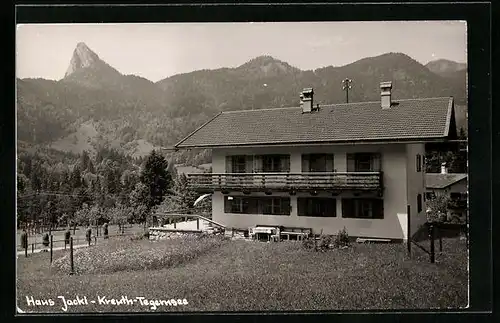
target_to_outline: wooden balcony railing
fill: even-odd
[[[294,191],[325,190],[380,190],[383,186],[382,182],[383,176],[383,172],[317,172],[315,173],[196,173],[187,175],[189,187],[199,192],[228,191],[265,191],[269,190]]]

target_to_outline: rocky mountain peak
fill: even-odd
[[[72,74],[76,71],[80,69],[89,67],[96,62],[100,60],[98,55],[94,52],[84,43],[80,41],[77,45],[74,51],[71,59],[70,64],[65,74],[65,78],[66,77]]]

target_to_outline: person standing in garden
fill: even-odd
[[[86,235],[86,240],[89,244],[90,245],[91,240],[91,236],[92,232],[90,224],[89,224],[87,228]]]
[[[106,223],[103,225],[103,229],[104,239],[108,239],[108,223]]]

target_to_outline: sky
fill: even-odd
[[[304,71],[329,66],[342,66],[363,58],[375,56],[390,52],[403,52],[423,64],[442,58],[464,63],[467,58],[466,21],[423,21],[403,22],[301,22],[245,23],[177,23],[147,24],[38,24],[18,25],[16,36],[16,73],[19,78],[41,78],[59,80],[64,76],[77,43],[83,42],[103,60],[124,74],[134,74],[155,82],[173,75],[203,69],[214,69],[222,67],[236,67],[260,55],[270,55]]]

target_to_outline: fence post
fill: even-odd
[[[53,235],[50,235],[50,263],[52,263],[53,257]]]
[[[431,223],[430,222],[429,229],[430,247],[430,262],[433,263],[435,262],[435,258],[434,233],[434,225]]]
[[[32,243],[32,255],[34,252],[34,243]]]
[[[97,244],[97,236],[94,236],[95,244],[96,246]]]
[[[442,252],[442,232],[441,228],[438,227],[438,231],[439,243],[439,251]]]
[[[74,265],[73,248],[73,237],[70,237],[70,268],[70,275],[73,275],[74,273]]]
[[[407,249],[408,255],[411,259],[411,242],[410,233],[411,235],[410,228],[410,219],[411,221],[410,215],[411,209],[410,205],[407,205],[407,243]]]
[[[176,223],[177,223],[176,219],[174,219],[174,229],[176,229]]]
[[[196,219],[197,225],[197,230],[199,230],[199,218]]]

